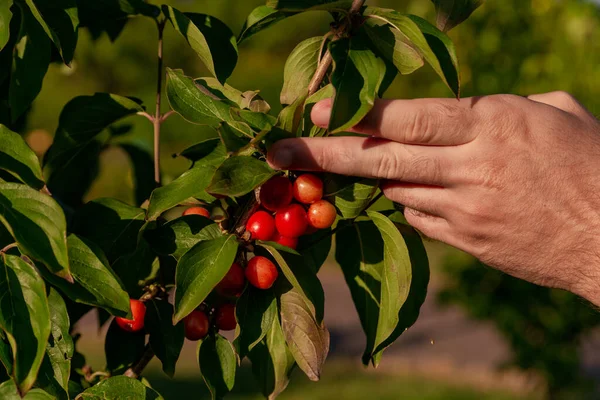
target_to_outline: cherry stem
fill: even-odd
[[[138,362],[126,371],[123,375],[134,379],[138,378],[149,363],[153,358],[155,354],[153,350],[151,349],[150,345],[146,345],[145,351]]]

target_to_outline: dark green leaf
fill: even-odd
[[[453,43],[448,36],[421,18],[411,15],[404,15],[392,10],[373,7],[367,7],[364,12],[365,16],[373,15],[387,22],[393,27],[400,32],[431,66],[434,70],[443,80],[457,97],[460,92],[460,79],[458,61]]]
[[[1,383],[0,386],[0,398],[4,400],[56,400],[55,397],[47,393],[40,389],[32,389],[23,397],[20,396],[15,383],[11,380]]]
[[[443,31],[446,32],[464,21],[479,7],[483,4],[484,0],[431,0],[435,5],[437,17],[436,23],[438,28]]]
[[[175,325],[172,324],[173,316],[173,306],[166,301],[154,300],[146,302],[147,309],[145,319],[145,325],[146,329],[149,334],[149,342],[152,349],[158,358],[162,363],[163,370],[168,376],[173,377],[175,373],[175,369],[184,341],[184,326],[182,322]]]
[[[331,228],[323,230],[321,230],[313,234],[300,237],[298,247],[306,265],[310,266],[311,270],[317,273],[326,261],[331,250],[332,244],[332,237]]]
[[[284,70],[284,83],[280,98],[281,104],[286,105],[294,103],[301,96],[306,95],[308,86],[319,64],[321,49],[324,39],[323,35],[302,41],[291,53],[286,62]]]
[[[218,128],[219,135],[225,147],[228,152],[235,152],[248,145],[255,135],[254,131],[245,123],[232,121],[231,123],[223,122]]]
[[[9,41],[10,33],[10,21],[13,15],[11,11],[11,7],[13,3],[13,0],[8,0],[0,4],[0,51],[6,46]]]
[[[121,284],[112,270],[100,248],[94,244],[71,233],[68,238],[69,256],[71,264],[71,272],[75,283],[71,284],[46,273],[42,267],[38,269],[45,279],[55,286],[68,297],[75,302],[103,308],[112,314],[124,317],[130,313],[129,296],[123,289]]]
[[[226,154],[225,149],[221,142],[219,138],[211,138],[187,148],[177,155],[178,156],[184,157],[194,162],[203,159],[211,154],[216,151],[220,152],[222,157],[225,158]]]
[[[277,303],[272,289],[265,290],[257,289],[249,285],[236,303],[236,317],[239,327],[239,331],[236,336],[235,345],[240,358],[242,359],[262,340],[273,325],[273,320],[278,320],[277,315]]]
[[[84,192],[78,186],[89,186],[90,175],[86,171],[98,164],[98,155],[103,144],[97,137],[99,133],[118,120],[143,110],[139,103],[129,98],[105,93],[98,93],[92,96],[79,96],[69,102],[64,108],[60,115],[58,128],[55,135],[54,142],[46,154],[44,163],[50,170],[48,185],[52,193],[71,205],[78,206],[77,201],[81,201],[80,197]],[[73,180],[74,168],[77,172],[78,181]]]
[[[10,173],[24,183],[36,189],[41,189],[44,185],[44,181],[39,161],[35,153],[31,150],[22,137],[18,134],[9,130],[6,126],[0,125],[0,141],[3,145],[0,149],[0,168]]]
[[[72,61],[76,46],[78,37],[79,16],[75,0],[25,0],[32,13],[48,36],[54,43],[59,50],[64,61],[67,65]]]
[[[141,204],[148,200],[152,191],[155,189],[156,185],[154,178],[154,162],[151,154],[141,147],[131,144],[120,144],[120,147],[128,154],[133,168],[135,188],[135,200],[136,204]]]
[[[238,43],[239,43],[253,35],[286,18],[297,13],[294,12],[287,12],[279,11],[267,6],[259,6],[252,11],[248,16],[238,38]]]
[[[222,279],[226,275],[236,256],[238,245],[237,238],[233,236],[223,236],[216,239],[201,242],[193,247],[181,257],[177,265],[176,275],[175,312],[172,322],[177,323],[201,304],[212,290]]]
[[[267,6],[275,9],[287,11],[298,11],[321,10],[348,9],[352,6],[353,0],[267,0]]]
[[[207,189],[208,193],[234,197],[238,197],[247,194],[265,182],[277,173],[269,167],[266,162],[257,159],[249,156],[236,156],[228,159],[217,169],[210,185]]]
[[[144,287],[154,282],[159,274],[159,267],[156,254],[151,246],[145,240],[141,239],[135,251],[124,255],[118,258],[112,265],[114,271],[120,279],[125,289],[131,298],[139,298],[143,293]]]
[[[66,224],[65,217],[61,208],[51,197],[34,190],[24,185],[13,183],[0,183],[0,220],[11,233],[18,244],[21,251],[32,258],[42,262],[54,273],[64,278],[69,278],[69,265],[66,238]]]
[[[266,113],[270,110],[270,106],[258,95],[259,91],[250,91],[242,92],[234,88],[227,84],[221,84],[217,79],[210,77],[195,79],[195,82],[206,89],[218,98],[231,101],[231,105],[237,105],[239,108],[246,109],[257,112]]]
[[[198,350],[198,356],[201,373],[206,384],[210,391],[213,400],[221,399],[232,390],[234,385],[237,366],[237,357],[234,349],[231,343],[219,334],[213,336],[209,336],[200,343]]]
[[[132,252],[136,249],[138,241],[138,234],[145,222],[144,219],[145,211],[140,208],[130,206],[118,200],[110,198],[101,198],[88,203],[75,213],[71,231],[90,240],[100,247],[111,264],[119,257]]]
[[[14,356],[12,376],[21,394],[27,393],[34,383],[45,353],[47,340],[50,334],[50,315],[44,282],[32,266],[17,256],[0,254],[0,266],[2,270],[0,274],[0,293],[4,294],[0,299],[0,327],[6,335],[10,344]]]
[[[235,37],[229,28],[221,21],[213,17],[204,14],[190,13],[183,13],[172,7],[163,5],[163,12],[171,22],[174,28],[183,36],[205,65],[220,82],[224,83],[234,70],[238,57],[238,51]]]
[[[330,43],[330,49],[334,64],[334,69],[331,80],[336,92],[333,108],[329,125],[329,131],[333,133],[345,131],[357,125],[373,106],[385,74],[385,64],[382,59],[378,58],[368,46],[363,34],[348,39],[344,38]]]
[[[148,220],[154,220],[160,216],[163,212],[192,197],[200,198],[206,201],[211,201],[215,199],[206,192],[218,166],[226,159],[225,148],[223,145],[217,144],[208,155],[194,162],[194,166],[176,179],[168,184],[153,191],[149,203],[147,216]],[[197,155],[197,150],[191,150],[188,152]]]
[[[306,261],[302,256],[286,253],[285,256],[280,253],[274,248],[261,242],[259,245],[268,251],[275,260],[288,281],[302,298],[310,310],[314,319],[319,322],[323,321],[324,307],[324,294],[322,286],[316,274],[316,270],[313,270],[310,265],[307,268]]]
[[[104,349],[106,356],[106,369],[114,374],[121,374],[140,359],[145,350],[145,344],[146,340],[144,331],[132,333],[125,331],[117,325],[116,321],[113,321],[110,326],[107,332],[105,342]]]
[[[149,229],[144,232],[144,237],[150,244],[155,252],[162,255],[171,255],[178,259],[191,248],[199,242],[218,238],[222,234],[218,225],[207,218],[197,215],[188,215],[173,220],[155,229]]]
[[[422,56],[413,46],[406,36],[398,30],[388,24],[386,24],[379,20],[369,19],[363,27],[373,45],[383,57],[393,63],[393,64],[401,74],[410,74],[424,65],[424,61]]]
[[[275,317],[272,321],[271,325],[264,339],[253,348],[249,355],[252,362],[252,370],[264,396],[270,399],[274,399],[287,387],[289,380],[289,376],[295,364],[294,359],[286,343],[280,323],[279,318]]]
[[[337,209],[342,218],[347,219],[355,218],[363,212],[375,194],[378,188],[378,181],[373,179],[350,177],[332,174],[327,174],[324,179],[324,197],[332,203]]]
[[[328,331],[325,327],[323,322],[319,323],[314,319],[314,315],[312,311],[304,300],[302,295],[296,288],[282,294],[280,298],[281,316],[281,325],[286,341],[293,356],[299,367],[303,370],[310,380],[317,381],[320,377],[321,371],[328,353],[330,340]]]
[[[11,111],[11,120],[14,122],[25,113],[39,93],[42,87],[42,82],[50,64],[51,50],[51,43],[43,29],[31,13],[25,10],[22,13],[22,19],[21,30],[15,50],[13,61],[13,65],[9,90],[9,103]]]
[[[118,399],[153,400],[163,400],[163,397],[155,391],[141,382],[135,379],[122,376],[115,376],[102,381],[94,386],[86,390],[74,399],[77,400],[95,400]]]
[[[302,121],[302,119],[304,108],[304,104],[307,97],[307,92],[299,97],[291,104],[282,109],[278,117],[278,126],[284,131],[288,133],[287,137],[296,137],[298,134],[298,130]]]
[[[8,375],[12,375],[13,365],[13,360],[14,360],[11,348],[7,338],[5,334],[0,330],[0,361],[2,364],[4,370],[3,373],[5,372],[7,376],[4,377],[9,379]]]

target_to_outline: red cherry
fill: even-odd
[[[184,216],[191,215],[199,215],[203,216],[207,218],[210,218],[211,214],[208,210],[202,207],[190,207],[184,211],[182,215]]]
[[[226,275],[219,283],[215,288],[218,293],[224,296],[239,296],[241,293],[245,285],[245,280],[244,271],[239,263],[233,263]]]
[[[275,176],[262,185],[260,192],[260,203],[266,209],[274,212],[290,204],[292,200],[292,185],[287,177],[279,176]]]
[[[128,332],[138,332],[144,328],[144,319],[146,311],[146,307],[143,302],[138,300],[130,299],[130,306],[132,317],[132,319],[128,319],[120,317],[116,317],[116,322],[120,328]]]
[[[308,219],[310,226],[319,229],[325,229],[331,227],[335,221],[336,217],[336,209],[332,204],[325,200],[321,200],[309,206],[308,215]]]
[[[188,340],[195,341],[202,339],[207,335],[209,328],[209,321],[207,316],[203,311],[193,310],[189,315],[184,318],[184,322],[185,336]]]
[[[258,211],[249,218],[247,223],[246,228],[251,234],[251,238],[254,240],[261,240],[266,241],[270,240],[273,235],[275,231],[275,223],[274,219],[270,214],[265,211]]]
[[[271,241],[275,242],[281,245],[294,249],[296,249],[296,248],[298,244],[298,238],[294,238],[288,237],[282,235],[278,232],[276,231]]]
[[[249,261],[245,271],[246,279],[254,286],[260,289],[266,289],[270,288],[278,277],[278,271],[276,267],[268,258],[261,256],[255,256]]]
[[[280,234],[287,237],[296,238],[304,234],[308,226],[308,221],[306,212],[302,206],[298,204],[292,204],[287,207],[278,211],[275,218],[275,222],[277,230]]]
[[[234,330],[237,324],[236,320],[235,311],[235,305],[231,304],[223,304],[217,309],[216,314],[216,325],[219,330],[227,331]]]
[[[320,200],[323,196],[323,181],[317,176],[310,174],[303,174],[296,179],[293,186],[293,196],[299,203],[310,204]]]

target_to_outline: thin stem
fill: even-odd
[[[149,345],[147,345],[144,353],[138,362],[126,371],[123,375],[132,378],[137,379],[155,355],[154,352]]]
[[[10,244],[1,249],[0,250],[0,254],[4,254],[5,253],[11,249],[17,247],[18,245],[17,243],[13,243],[11,244]]]
[[[157,186],[160,186],[161,182],[160,165],[160,133],[162,120],[161,113],[162,88],[163,74],[163,34],[166,20],[157,21],[158,33],[158,55],[157,80],[156,103],[156,110],[152,121],[154,128],[154,177]]]
[[[147,113],[148,112],[142,111],[143,112],[139,112],[136,114],[144,117],[147,118],[150,122],[154,124],[154,117]]]
[[[168,119],[171,116],[175,113],[175,111],[171,110],[162,115],[161,119],[161,123],[162,123]]]

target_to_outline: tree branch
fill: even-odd
[[[137,379],[155,355],[153,350],[151,349],[150,345],[147,345],[144,353],[138,362],[126,371],[123,375],[135,379]]]
[[[163,76],[163,34],[166,20],[157,21],[158,33],[158,52],[157,56],[158,60],[157,75],[156,107],[155,115],[152,120],[154,128],[154,176],[157,186],[160,186],[161,182],[160,163],[160,136],[161,124],[163,121],[161,114],[162,86]]]

